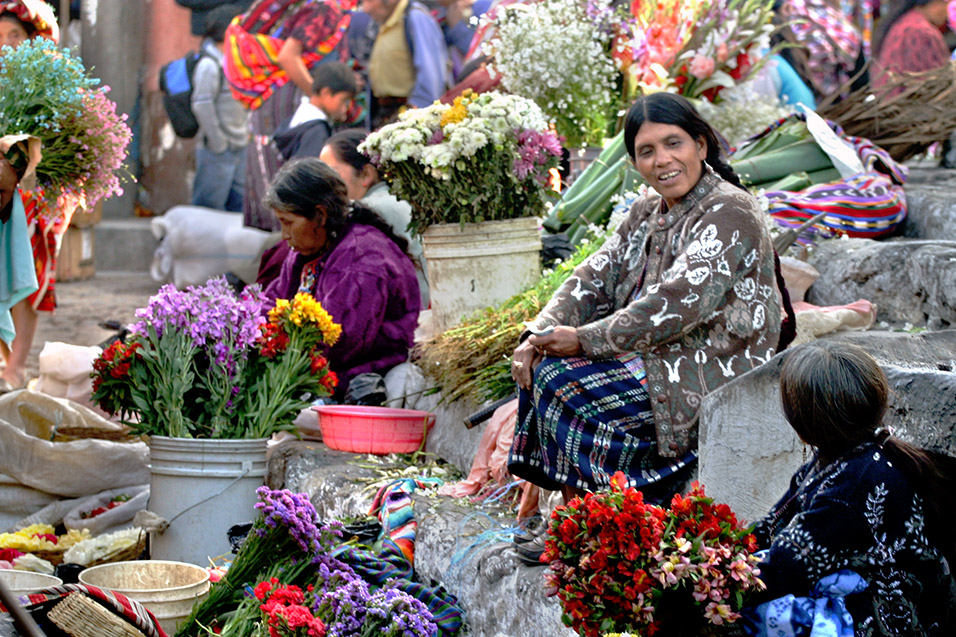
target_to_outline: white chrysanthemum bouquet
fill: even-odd
[[[549,170],[557,167],[562,151],[561,143],[540,108],[530,99],[496,92],[477,94],[467,91],[450,105],[437,103],[425,108],[405,111],[398,121],[370,134],[360,148],[380,170],[395,196],[409,202],[413,209],[412,226],[422,231],[431,224],[475,222],[535,216],[543,211],[546,198]]]

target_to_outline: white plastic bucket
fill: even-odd
[[[440,332],[459,323],[463,317],[479,309],[495,305],[521,292],[539,279],[541,241],[537,218],[521,218],[512,220],[488,221],[477,224],[442,224],[431,226],[425,231],[422,240],[424,252],[428,266],[432,313],[436,330]]]
[[[51,587],[63,585],[63,581],[59,578],[52,575],[32,572],[6,569],[0,569],[0,579],[10,592],[18,596],[33,593]]]
[[[148,560],[110,563],[89,568],[79,574],[79,583],[114,591],[141,603],[155,615],[164,631],[173,636],[179,623],[189,615],[195,603],[206,596],[210,587],[208,570],[195,565],[171,561]]]
[[[151,464],[150,501],[149,510],[171,523],[163,533],[150,533],[150,554],[153,559],[178,561],[207,566],[211,559],[231,552],[226,531],[235,524],[251,521],[255,518],[256,489],[263,484],[266,473],[266,439],[242,440],[216,440],[173,438],[154,436],[150,439]]]

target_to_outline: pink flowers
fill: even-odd
[[[562,153],[561,141],[552,132],[542,132],[531,129],[526,129],[518,133],[518,155],[514,163],[514,171],[519,180],[524,180],[529,174],[536,174],[539,181],[545,183],[548,176],[547,171],[536,170],[551,161],[555,157],[560,157]]]
[[[689,65],[689,73],[699,80],[703,80],[708,78],[714,73],[716,66],[715,61],[711,58],[698,54],[694,56]]]

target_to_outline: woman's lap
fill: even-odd
[[[509,461],[511,472],[545,488],[555,489],[564,484],[592,490],[607,487],[611,476],[617,471],[624,471],[632,485],[641,488],[680,482],[696,458],[694,452],[674,461],[658,457],[653,417],[644,381],[643,362],[638,355],[629,354],[614,358],[595,361],[580,357],[545,359],[535,372],[533,392],[520,392],[518,421]]]

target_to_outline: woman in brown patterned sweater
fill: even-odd
[[[653,192],[639,199],[617,232],[561,286],[514,350],[512,372],[520,390],[519,414],[508,466],[512,473],[546,489],[562,489],[566,498],[580,491],[607,488],[611,476],[620,469],[648,500],[666,501],[688,479],[696,458],[698,410],[704,395],[766,361],[776,352],[781,326],[781,296],[775,276],[774,253],[764,213],[722,158],[716,134],[688,101],[672,94],[660,93],[640,98],[627,113],[624,138],[629,155]]]

